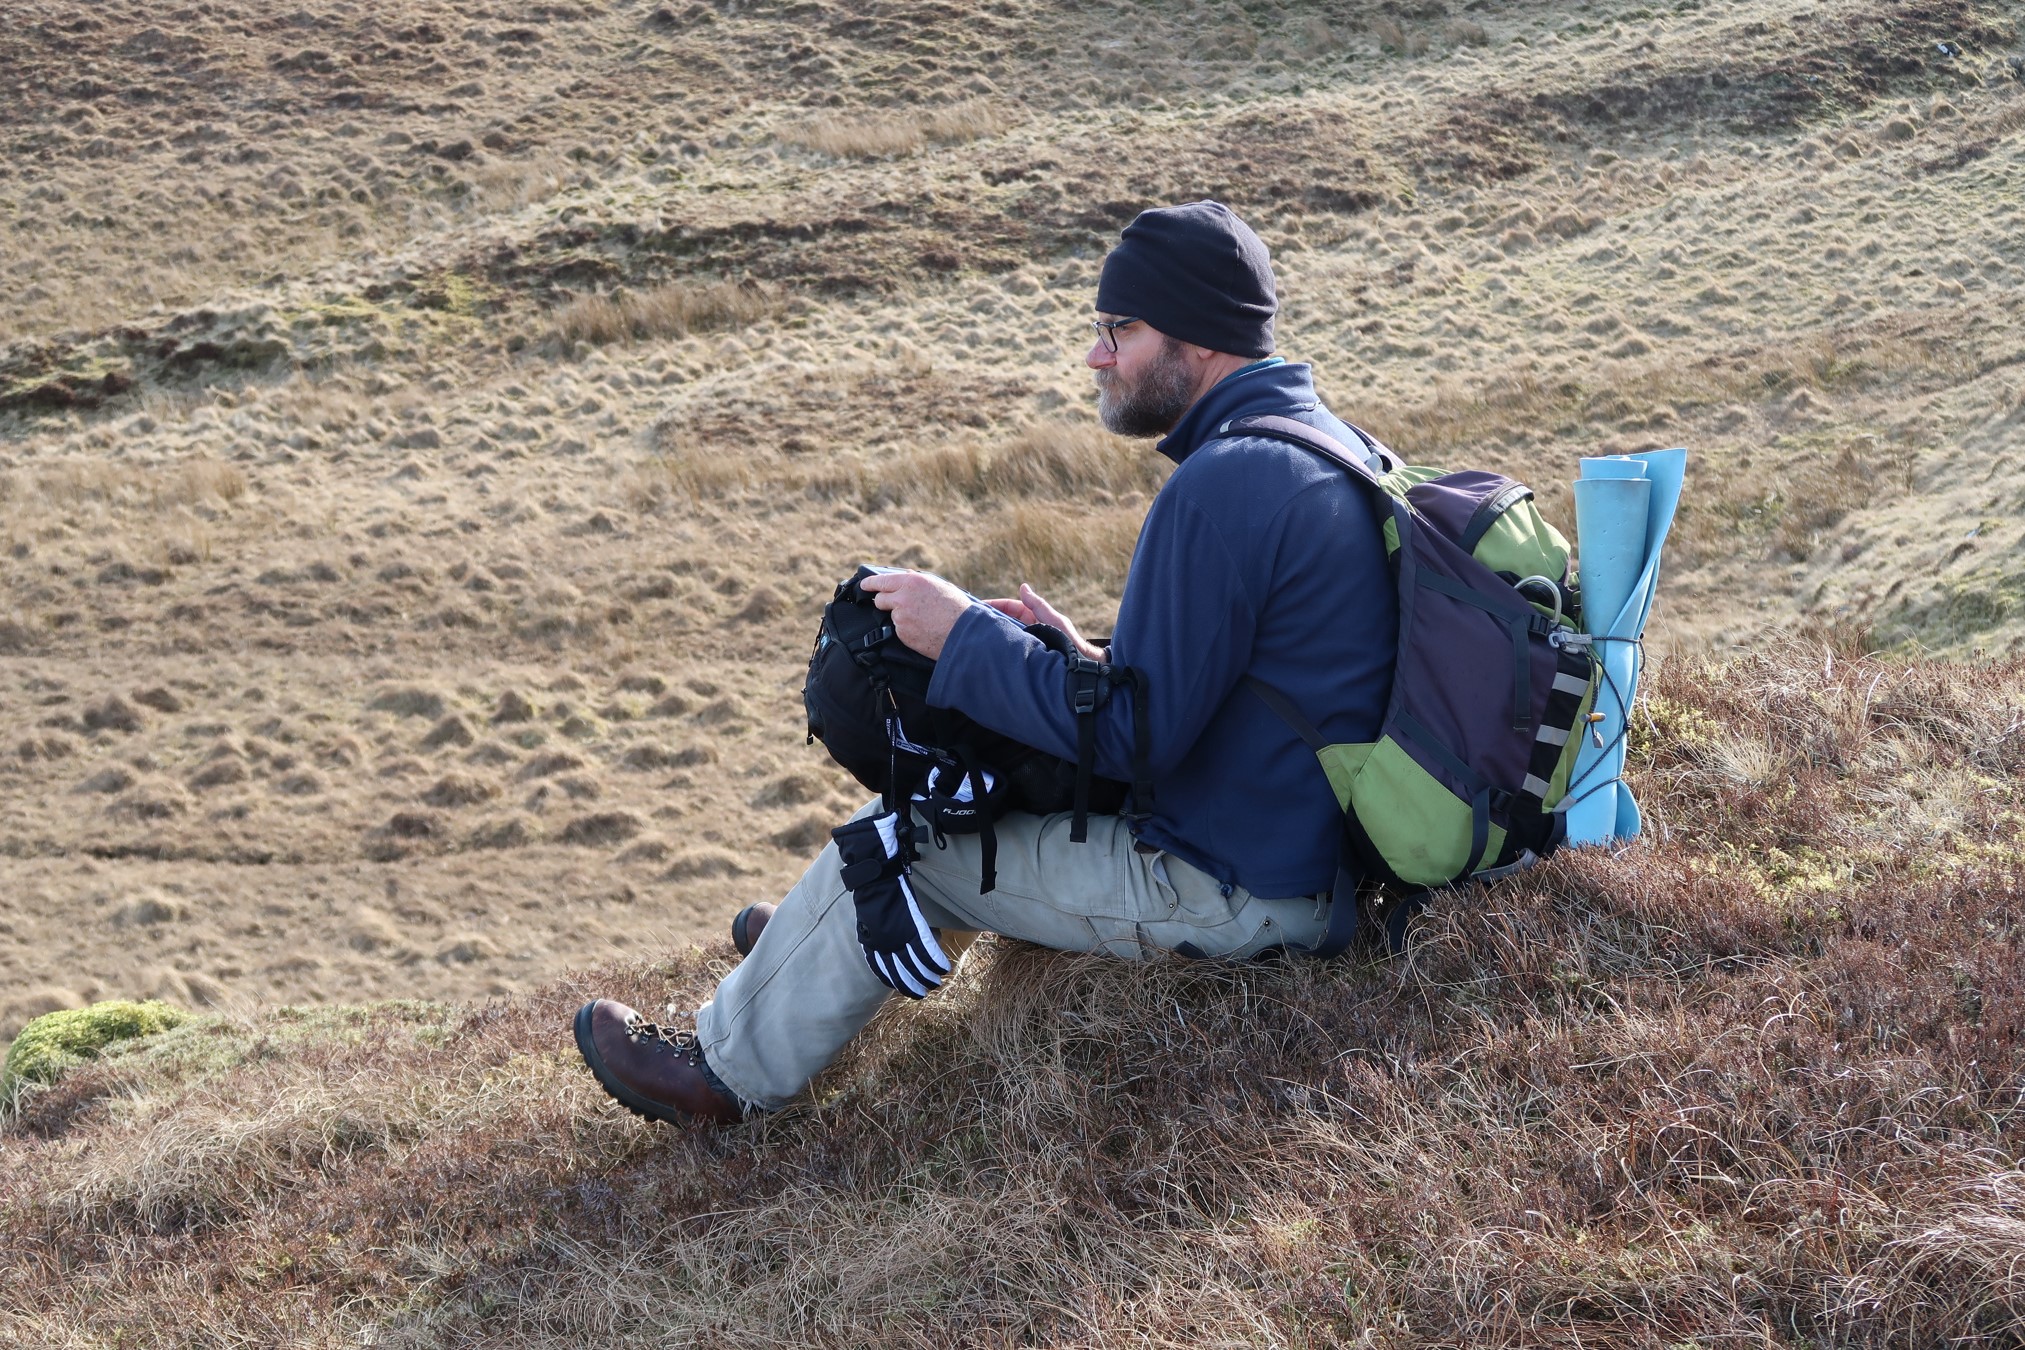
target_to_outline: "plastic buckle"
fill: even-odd
[[[1068,657],[1069,671],[1076,680],[1071,699],[1073,711],[1079,715],[1092,714],[1100,704],[1103,684],[1111,669],[1107,664],[1082,656]]]

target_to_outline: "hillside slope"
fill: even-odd
[[[590,991],[693,1007],[728,949],[603,970],[473,1008],[406,1003],[211,1016],[74,1071],[9,1122],[0,1163],[0,1340],[23,1345],[1591,1346],[2012,1344],[2023,1334],[2018,1097],[2025,1012],[2016,920],[2025,897],[2025,666],[1901,665],[1832,647],[1799,645],[1725,664],[1669,666],[1633,755],[1655,834],[1620,857],[1587,851],[1421,919],[1404,960],[1132,966],[985,940],[934,999],[889,1010],[800,1106],[714,1137],[642,1124],[603,1097],[568,1046],[567,1014]]]
[[[534,990],[592,962],[647,959],[717,933],[737,906],[780,889],[856,794],[799,736],[798,668],[820,599],[861,558],[929,564],[982,589],[1031,579],[1100,628],[1159,468],[1095,429],[1079,355],[1098,258],[1141,205],[1215,192],[1252,218],[1277,252],[1288,354],[1314,360],[1332,403],[1420,458],[1515,469],[1568,521],[1565,484],[1578,454],[1681,442],[1695,463],[1653,643],[1687,653],[1809,623],[1971,655],[2020,642],[2024,87],[2012,75],[2018,7],[1989,0],[1254,5],[814,0],[668,4],[594,0],[308,0],[296,10],[225,0],[176,8],[23,0],[0,41],[0,869],[0,1039],[36,1012],[116,994],[233,1010],[370,997],[473,1000]]]

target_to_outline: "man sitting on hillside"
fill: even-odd
[[[997,822],[996,889],[980,895],[980,836],[948,835],[946,848],[923,848],[909,879],[926,923],[946,933],[989,931],[1063,950],[1242,958],[1280,947],[1314,948],[1327,928],[1342,814],[1314,754],[1242,678],[1250,674],[1285,693],[1333,743],[1375,740],[1388,693],[1398,617],[1383,544],[1371,506],[1345,470],[1280,439],[1218,435],[1227,420],[1266,413],[1292,417],[1354,446],[1359,436],[1320,405],[1308,367],[1274,358],[1275,287],[1265,244],[1225,206],[1207,201],[1141,213],[1102,266],[1090,352],[1103,423],[1116,434],[1150,439],[1178,466],[1150,506],[1127,578],[1108,659],[1148,679],[1152,810],[1140,817],[1093,817],[1087,843],[1070,843],[1070,815],[1008,814]],[[726,1122],[789,1102],[894,992],[870,967],[834,842],[779,903],[742,914],[750,953],[697,1014],[694,1034],[669,1031],[614,1000],[596,1000],[578,1015],[578,1044],[599,1081],[619,1101],[651,1118]],[[1077,732],[1063,658],[1023,630],[1025,622],[1053,622],[1088,656],[1104,656],[1027,586],[1019,598],[979,602],[940,577],[911,571],[868,580],[904,644],[937,661],[929,699],[1025,743],[1073,759]],[[1111,698],[1096,712],[1097,773],[1125,781],[1133,777],[1133,699]]]

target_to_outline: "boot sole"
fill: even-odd
[[[688,1113],[671,1109],[644,1097],[628,1088],[609,1075],[595,1046],[591,1033],[593,1001],[582,1006],[574,1020],[574,1037],[581,1056],[600,1086],[616,1101],[630,1111],[648,1121],[684,1125],[692,1123],[697,1119]]]

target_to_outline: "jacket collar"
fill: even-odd
[[[1158,442],[1154,448],[1178,464],[1206,442],[1216,438],[1218,427],[1232,418],[1270,412],[1281,413],[1307,411],[1318,406],[1310,365],[1272,359],[1243,367],[1218,382],[1194,403],[1167,436]]]

